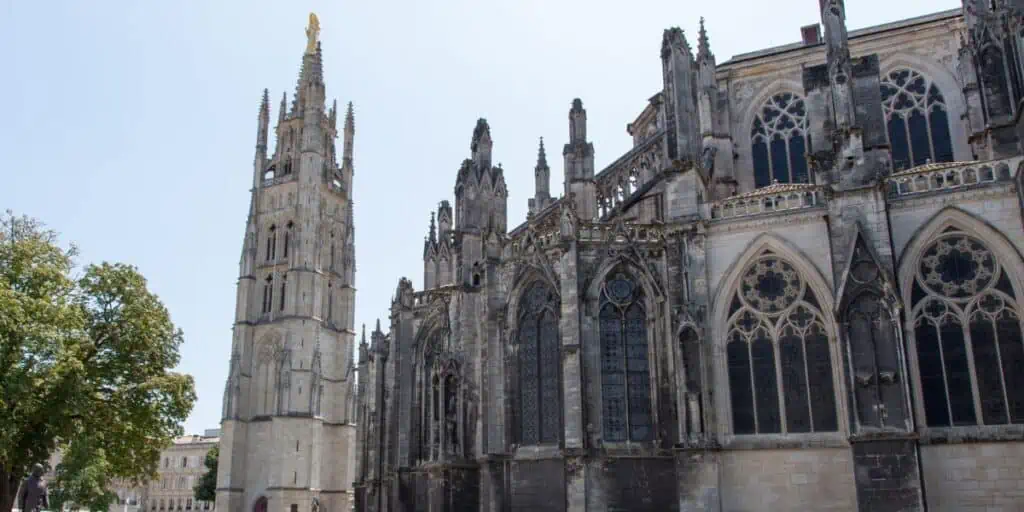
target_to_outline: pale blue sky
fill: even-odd
[[[509,191],[509,227],[521,223],[531,194],[538,136],[546,137],[554,194],[562,190],[561,146],[567,139],[567,112],[574,97],[581,97],[588,112],[588,135],[594,143],[598,169],[611,162],[631,145],[625,129],[661,85],[659,50],[663,28],[680,25],[693,43],[700,15],[706,17],[711,46],[720,64],[735,54],[798,41],[799,27],[818,21],[818,0],[690,2],[672,0],[362,1],[97,1],[5,0],[0,7],[0,97],[9,103],[0,128],[0,207],[39,218],[81,247],[83,261],[113,260],[137,265],[185,333],[180,370],[195,375],[199,399],[185,429],[192,434],[219,426],[222,393],[228,365],[238,263],[249,198],[258,104],[263,87],[270,88],[273,120],[282,91],[293,93],[305,40],[304,30],[309,10],[319,14],[328,98],[354,102],[356,115],[354,198],[357,254],[357,327],[385,318],[399,276],[409,276],[418,289],[422,282],[422,244],[431,211],[441,199],[451,199],[457,167],[467,155],[475,119],[486,116],[491,126],[495,161],[503,164]],[[855,0],[847,2],[849,28],[854,29],[960,6],[957,0]]]

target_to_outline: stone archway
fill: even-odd
[[[268,499],[264,496],[260,496],[256,501],[253,507],[253,512],[268,512]]]

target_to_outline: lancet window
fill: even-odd
[[[272,225],[269,229],[268,236],[266,243],[266,261],[273,261],[276,257],[276,226]]]
[[[648,348],[647,320],[642,291],[635,281],[623,273],[616,273],[604,283],[601,293],[599,319],[601,350],[601,366],[603,437],[607,442],[643,442],[653,439]]]
[[[764,187],[776,181],[783,183],[808,183],[808,168],[806,159],[807,141],[807,117],[804,99],[793,93],[786,92],[774,95],[766,101],[755,118],[751,129],[752,159],[754,167],[755,187]]]
[[[548,443],[556,443],[559,439],[561,409],[559,369],[561,363],[557,309],[558,305],[557,297],[549,286],[539,282],[530,285],[522,297],[518,325],[518,367],[519,443],[526,445]]]
[[[1020,302],[1002,263],[982,240],[952,227],[947,229],[926,247],[915,269],[911,293],[913,328],[926,424],[933,427],[1014,424],[1024,423],[1024,339],[1022,334]]]
[[[726,343],[733,428],[734,434],[801,433],[837,431],[838,426],[831,358],[831,338],[817,298],[804,279],[791,264],[770,251],[765,251],[745,268],[730,305]]]
[[[272,277],[268,276],[264,282],[262,306],[261,313],[270,313],[272,305],[273,288]]]
[[[908,69],[900,69],[887,74],[881,81],[881,94],[884,113],[886,117],[889,141],[891,145],[894,170],[905,169],[930,162],[953,162],[953,152],[949,124],[949,115],[944,97],[935,84],[916,71]]]

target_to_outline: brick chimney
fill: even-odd
[[[814,24],[805,26],[801,28],[802,41],[804,45],[813,45],[818,44],[822,41],[820,24],[816,23]]]

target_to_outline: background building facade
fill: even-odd
[[[352,499],[355,384],[353,319],[355,272],[352,196],[354,120],[351,103],[344,118],[342,156],[336,153],[338,114],[337,104],[327,108],[318,20],[311,14],[299,78],[290,108],[285,94],[281,99],[276,126],[276,148],[269,154],[270,100],[265,90],[259,112],[251,201],[241,259],[229,374],[224,393],[217,486],[217,508],[225,512],[287,512],[350,509]]]
[[[966,0],[963,8],[847,33],[842,0],[821,0],[821,24],[803,28],[801,43],[741,55],[717,65],[702,23],[695,51],[678,28],[665,31],[662,41],[663,84],[628,128],[635,147],[597,173],[582,100],[571,103],[563,196],[552,198],[546,149],[540,144],[528,220],[507,231],[505,170],[493,166],[489,125],[480,119],[473,132],[469,156],[456,171],[454,205],[443,200],[432,217],[424,246],[424,291],[402,277],[395,292],[387,333],[380,326],[359,345],[357,510],[873,510],[1021,510],[1024,502],[1024,381],[1016,369],[1024,366],[1024,233],[1020,135],[1016,127],[1024,95],[1021,2]]]
[[[158,473],[158,478],[150,482],[138,502],[138,506],[141,512],[206,512],[217,510],[214,502],[200,501],[195,498],[194,487],[206,472],[205,459],[210,450],[219,444],[218,432],[214,430],[200,435],[183,436],[176,439],[172,445],[162,453]],[[132,506],[132,498],[139,498],[138,488],[120,487],[115,489],[119,496],[119,503],[113,506],[111,512],[123,511],[125,505]]]

